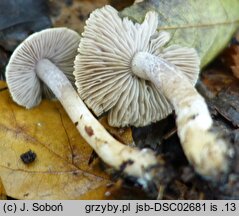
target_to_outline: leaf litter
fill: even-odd
[[[19,199],[112,199],[115,195],[105,196],[105,194],[108,190],[108,184],[112,183],[109,176],[102,167],[100,159],[94,160],[89,166],[88,163],[92,150],[80,135],[60,104],[55,101],[44,100],[39,107],[27,111],[13,102],[6,87],[5,83],[1,81],[0,84],[0,113],[0,175],[4,186],[8,196]],[[20,156],[29,151],[30,148],[37,156],[32,163],[23,163]],[[122,132],[122,129],[111,129],[116,134],[118,130],[122,137],[130,137],[130,130],[126,130]],[[132,140],[128,139],[128,144]]]

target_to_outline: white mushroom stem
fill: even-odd
[[[61,103],[73,122],[74,122],[78,130],[83,137],[90,145],[104,162],[118,170],[122,170],[129,175],[147,180],[150,180],[151,177],[147,172],[150,167],[157,164],[156,158],[152,151],[146,149],[142,150],[135,149],[125,145],[115,140],[93,116],[82,101],[64,74],[52,63],[46,59],[42,59],[37,65],[36,69],[38,77],[49,87]]]
[[[206,104],[202,97],[183,74],[172,64],[160,58],[146,52],[139,52],[134,57],[132,63],[132,68],[134,73],[142,78],[149,80],[154,83],[156,87],[161,90],[174,107],[177,117],[176,121],[178,129],[178,135],[180,139],[182,147],[187,158],[194,167],[197,172],[206,177],[214,177],[219,175],[228,171],[228,157],[232,152],[225,141],[219,138],[215,133],[211,132],[212,124],[213,123]]]

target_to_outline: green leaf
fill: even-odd
[[[194,47],[199,53],[201,60],[201,67],[203,67],[211,61],[228,43],[230,39],[237,29],[239,25],[239,0],[197,0],[145,0],[142,2],[134,5],[125,9],[121,13],[122,16],[127,16],[133,20],[138,22],[142,22],[147,11],[153,10],[158,12],[159,16],[159,23],[158,30],[170,31],[172,38],[169,44],[177,44],[189,47]]]

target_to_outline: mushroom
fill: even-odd
[[[6,68],[6,78],[13,100],[20,105],[24,106],[28,109],[38,105],[41,101],[42,95],[48,98],[53,98],[54,94],[59,99],[63,101],[68,101],[65,94],[63,86],[67,84],[69,79],[71,83],[74,83],[74,77],[72,73],[73,62],[77,51],[76,50],[80,40],[80,36],[76,32],[66,28],[51,28],[53,29],[48,29],[37,32],[31,35],[21,44],[17,47],[12,55]]]
[[[211,131],[213,122],[211,118],[206,104],[203,98],[196,90],[194,86],[198,78],[200,61],[195,49],[174,45],[166,46],[170,39],[170,34],[164,31],[157,32],[158,20],[158,13],[151,11],[147,13],[142,24],[134,23],[126,17],[124,18],[119,17],[117,10],[108,5],[100,9],[97,9],[92,13],[87,21],[78,50],[79,54],[76,56],[74,74],[76,78],[76,86],[81,97],[90,109],[98,116],[105,112],[109,111],[108,118],[109,124],[115,126],[124,126],[128,125],[143,126],[159,120],[166,117],[174,108],[177,116],[176,121],[178,129],[178,133],[184,153],[197,172],[206,177],[216,178],[228,172],[229,159],[232,155],[233,151],[229,148],[227,143],[216,134]]]
[[[76,32],[66,28],[52,28],[33,34],[29,37],[21,44],[17,48],[12,55],[6,69],[6,76],[9,89],[14,101],[27,108],[31,108],[39,104],[42,97],[42,93],[48,96],[52,96],[52,92],[61,103],[83,137],[106,163],[112,166],[116,169],[120,170],[129,175],[137,178],[142,182],[146,182],[152,180],[154,171],[153,168],[158,162],[153,152],[146,149],[141,150],[127,146],[114,139],[94,117],[80,98],[78,94],[73,87],[71,83],[74,78],[73,73],[73,64],[80,38]]]

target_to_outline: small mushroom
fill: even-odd
[[[13,100],[19,104],[28,108],[34,107],[40,103],[42,97],[42,93],[52,97],[52,92],[61,103],[83,137],[92,147],[101,158],[108,164],[119,170],[121,169],[123,164],[128,161],[133,161],[126,166],[123,172],[131,176],[139,178],[142,182],[146,182],[154,177],[151,167],[155,166],[158,162],[153,152],[147,149],[139,150],[126,146],[114,139],[94,117],[82,101],[70,82],[74,79],[73,72],[73,65],[75,56],[77,53],[77,49],[80,39],[79,35],[75,32],[66,28],[54,28],[41,31],[30,36],[21,44],[17,48],[12,55],[6,70],[6,75],[7,81]]]
[[[53,98],[54,94],[59,99],[66,101],[68,98],[62,98],[64,94],[64,85],[67,85],[69,79],[74,84],[74,77],[72,73],[73,63],[76,52],[76,47],[79,45],[80,37],[76,32],[66,28],[51,28],[53,29],[48,29],[37,32],[28,37],[23,43],[18,46],[12,55],[6,69],[6,78],[13,100],[19,104],[28,108],[32,108],[40,103],[43,95],[49,98]]]
[[[75,68],[76,86],[81,97],[85,102],[94,112],[98,116],[105,112],[109,111],[108,118],[109,124],[116,126],[124,126],[128,125],[143,126],[159,120],[165,117],[175,109],[177,120],[178,134],[185,153],[189,161],[195,168],[197,172],[206,177],[218,177],[222,173],[227,173],[229,162],[228,157],[232,156],[232,151],[226,142],[218,137],[215,133],[211,132],[212,122],[207,106],[203,98],[196,90],[194,86],[198,78],[200,61],[195,49],[172,45],[166,46],[170,39],[170,34],[164,31],[157,32],[158,20],[158,14],[152,11],[147,13],[143,24],[134,23],[127,18],[120,18],[117,11],[110,6],[106,6],[101,9],[97,9],[92,13],[87,21],[78,50],[78,54],[75,61]]]

